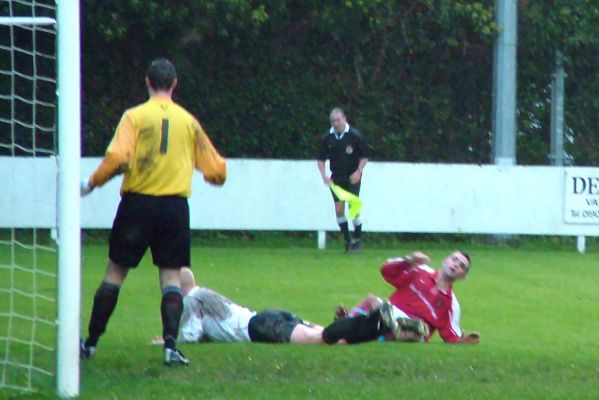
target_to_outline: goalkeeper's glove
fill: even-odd
[[[91,183],[90,179],[88,178],[81,180],[80,189],[80,193],[81,197],[83,197],[90,193],[94,188]]]

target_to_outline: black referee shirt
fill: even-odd
[[[330,132],[323,136],[320,143],[317,159],[321,161],[329,160],[332,174],[331,178],[335,181],[339,182],[348,181],[351,174],[357,170],[360,160],[367,157],[367,147],[364,138],[358,130],[350,126],[339,139],[337,134]]]

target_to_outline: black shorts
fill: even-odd
[[[120,202],[113,224],[109,239],[109,256],[111,261],[123,267],[130,268],[137,267],[149,246],[151,250],[154,264],[161,268],[178,268],[190,265],[190,245],[189,206],[186,198],[178,196],[154,196],[131,193],[125,193]]]
[[[360,181],[356,184],[351,184],[350,180],[337,182],[338,181],[333,180],[336,185],[340,187],[357,196],[359,196],[360,190],[361,181]],[[333,195],[333,200],[336,202],[340,201],[331,188],[332,197]]]
[[[290,343],[291,335],[295,327],[303,322],[300,318],[293,314],[285,311],[275,310],[265,310],[258,313],[250,319],[248,327],[248,332],[252,342],[273,343]]]

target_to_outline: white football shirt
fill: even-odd
[[[250,320],[257,313],[253,311],[234,303],[225,297],[209,289],[195,286],[183,299],[183,312],[181,320],[181,332],[179,340],[183,342],[198,342],[202,341],[225,342],[249,342],[248,324]]]

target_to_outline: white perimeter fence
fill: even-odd
[[[459,164],[425,164],[370,162],[364,170],[361,194],[364,204],[362,211],[365,231],[391,232],[552,235],[599,236],[599,168],[507,166]],[[229,159],[228,164],[228,180],[221,189],[204,183],[201,174],[195,174],[190,202],[192,229],[314,231],[337,231],[330,192],[321,181],[315,161]],[[56,224],[56,161],[50,158],[20,158],[0,157],[0,227],[24,227],[53,228]],[[121,178],[117,177],[82,200],[82,228],[110,228],[118,203]],[[82,162],[82,176],[88,176],[100,162],[100,158],[84,158]]]

